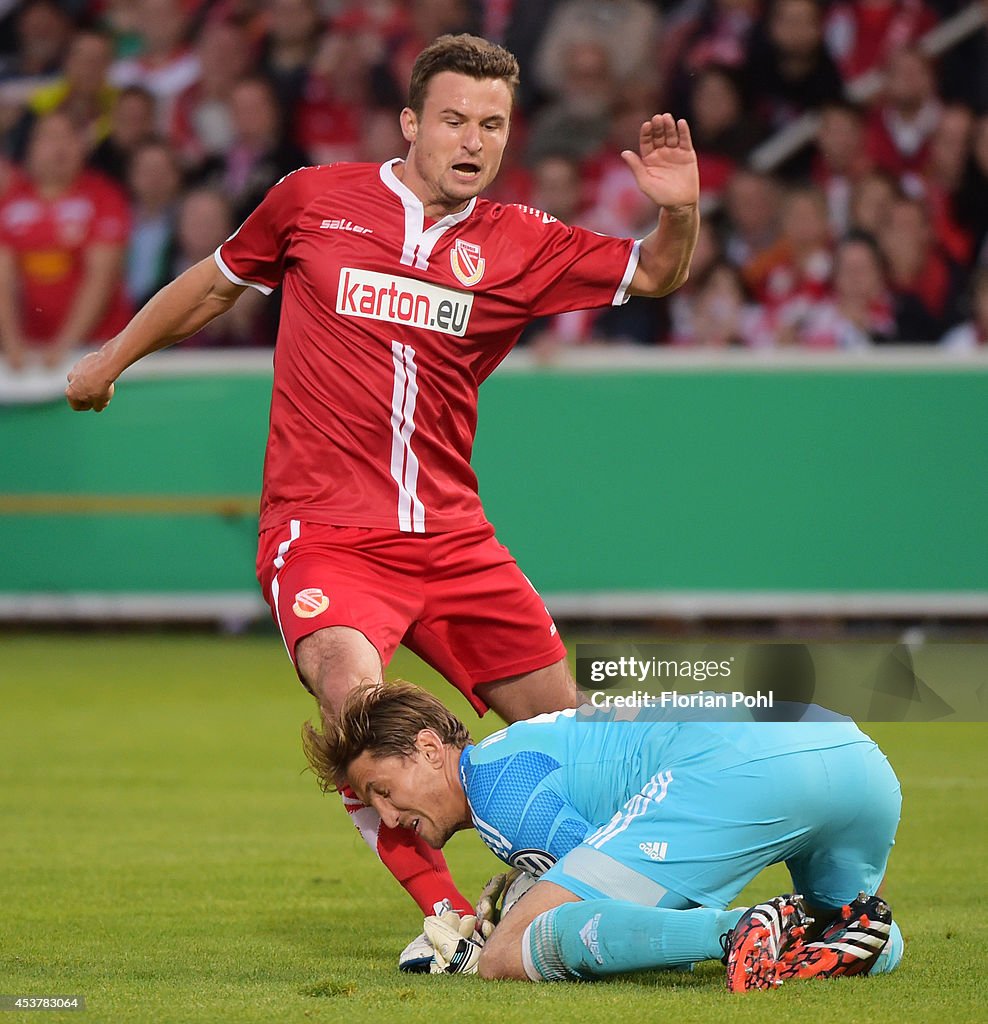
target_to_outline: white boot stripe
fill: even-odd
[[[837,942],[828,945],[826,948],[833,950],[838,950],[854,956],[859,959],[865,959],[871,956],[874,951],[864,950],[857,946],[842,942]]]

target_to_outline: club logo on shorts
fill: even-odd
[[[301,618],[312,618],[326,611],[331,603],[329,599],[320,588],[307,588],[296,593],[292,608],[295,615]]]
[[[450,264],[454,275],[464,286],[472,286],[477,284],[483,276],[486,266],[486,260],[481,255],[480,246],[458,238],[450,252]]]

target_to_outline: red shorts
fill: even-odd
[[[261,587],[294,664],[296,643],[306,636],[328,626],[346,626],[359,630],[376,647],[385,666],[401,643],[447,678],[482,715],[488,707],[475,690],[479,685],[552,665],[565,656],[565,648],[543,602],[506,547],[498,542],[490,523],[446,533],[410,534],[391,530],[311,524],[294,520],[260,534],[257,567]]]

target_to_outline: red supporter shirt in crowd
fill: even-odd
[[[130,218],[125,195],[114,183],[95,172],[85,171],[57,199],[43,199],[29,179],[19,178],[0,199],[0,244],[12,250],[17,265],[22,332],[26,341],[45,343],[53,341],[64,323],[84,277],[86,249],[99,244],[124,245],[129,235]],[[88,338],[77,339],[80,343],[104,341],[124,329],[131,313],[120,278],[101,319]]]
[[[897,49],[913,44],[937,24],[937,14],[920,0],[890,0],[884,3],[841,2],[830,5],[825,17],[825,37],[829,51],[838,64],[843,78],[848,81],[880,67]]]
[[[485,520],[470,462],[476,425],[478,386],[506,356],[529,319],[624,301],[638,258],[638,243],[567,227],[537,209],[473,199],[462,212],[434,221],[425,218],[421,201],[395,177],[393,160],[383,165],[347,164],[303,168],[281,179],[237,232],[215,252],[218,265],[231,281],[267,292],[284,285],[261,507],[261,530],[295,519],[345,526],[388,528],[409,532],[443,532],[471,526]]]

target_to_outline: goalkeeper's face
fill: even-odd
[[[456,831],[471,827],[469,808],[458,774],[460,750],[444,744],[433,730],[424,729],[418,734],[415,752],[407,756],[376,756],[372,751],[365,751],[348,764],[347,779],[355,793],[367,804],[377,810],[386,825],[410,829],[433,848],[441,848]]]

